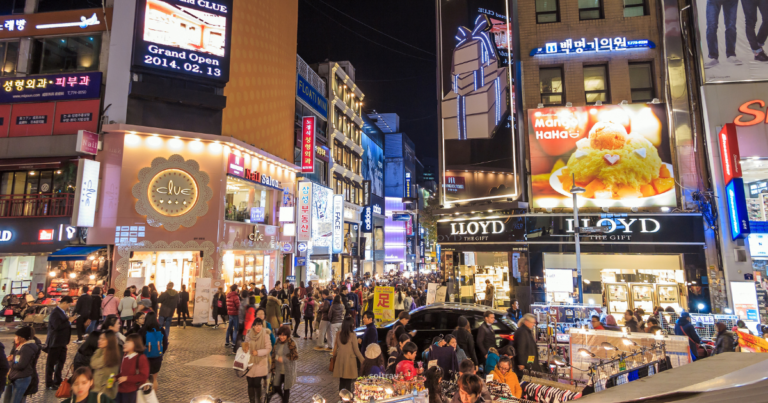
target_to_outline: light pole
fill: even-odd
[[[583,304],[583,295],[582,274],[580,258],[580,237],[579,239],[580,227],[578,213],[577,195],[585,192],[585,189],[576,185],[575,180],[575,175],[572,175],[572,185],[570,192],[573,196],[573,211],[575,226],[574,225],[575,243],[576,262],[577,270],[577,277],[579,298],[578,302]]]

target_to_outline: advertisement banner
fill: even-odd
[[[316,247],[328,249],[332,247],[333,231],[333,215],[334,211],[333,200],[334,195],[332,190],[317,184],[312,183],[312,206],[311,210],[312,214],[311,223],[312,233],[311,240],[314,248]],[[316,248],[313,253],[319,253]]]
[[[760,1],[735,1],[717,2],[710,0],[697,0],[693,2],[695,9],[695,22],[698,36],[697,41],[700,48],[700,54],[703,70],[703,78],[706,83],[714,83],[768,80],[768,66],[763,65],[768,59],[762,49],[766,39],[763,26],[758,23],[758,15],[764,24],[767,16],[764,3]],[[753,49],[758,50],[757,55]]]
[[[85,99],[94,99],[100,97],[102,72],[82,72],[80,73],[71,73],[12,78],[3,78],[0,82],[2,86],[0,93],[0,103],[42,102],[51,101]]]
[[[99,135],[96,133],[85,130],[79,130],[77,134],[75,151],[81,153],[95,155],[97,155],[98,151]]]
[[[361,231],[364,233],[371,233],[373,229],[373,221],[372,212],[373,208],[370,206],[365,206],[361,214]]]
[[[734,178],[742,178],[739,148],[736,127],[734,123],[726,123],[723,127],[718,135],[718,141],[720,148],[721,163],[723,171],[724,183],[728,184]]]
[[[298,183],[298,196],[297,200],[298,206],[298,217],[297,240],[299,242],[306,242],[311,240],[312,193],[312,182],[304,181]]]
[[[93,227],[96,209],[97,196],[99,184],[99,180],[100,162],[82,158],[79,162],[77,180],[77,192],[75,196],[73,213],[71,223],[72,227]]]
[[[738,344],[742,351],[743,352],[764,353],[768,353],[768,341],[760,337],[741,331],[737,331],[738,339]]]
[[[426,304],[429,305],[435,302],[437,289],[438,289],[439,284],[435,283],[429,283],[427,293]]]
[[[663,104],[631,104],[577,107],[553,107],[528,110],[529,145],[532,175],[532,207],[543,208],[573,207],[571,188],[574,184],[587,190],[579,197],[584,200],[580,207],[646,207],[677,206],[670,142],[666,122],[666,112]]]
[[[108,30],[112,25],[112,14],[114,10],[110,7],[105,8],[99,7],[86,9],[46,12],[27,14],[13,14],[0,17],[0,40],[13,38],[43,36],[81,34]],[[5,4],[12,4],[12,2],[5,2]],[[94,5],[99,3],[90,3]]]
[[[731,233],[732,239],[743,239],[751,232],[750,227],[749,214],[747,208],[745,192],[742,178],[733,178],[725,187],[729,219],[731,228]]]
[[[326,98],[305,79],[299,74],[297,74],[296,95],[300,99],[321,116],[327,117],[328,111],[328,102]]]
[[[469,0],[460,2],[440,2],[438,10],[442,46],[438,49],[441,62],[440,79],[440,89],[444,170],[440,175],[444,177],[461,177],[466,185],[463,192],[442,192],[446,203],[515,197],[521,193],[517,178],[517,153],[513,119],[514,101],[514,90],[511,72],[507,69],[513,62],[512,42],[512,24],[506,2],[502,0]]]
[[[364,180],[371,181],[371,193],[380,197],[384,197],[384,155],[382,149],[364,133],[361,137],[361,145],[364,151],[361,163],[362,176]]]
[[[388,323],[395,320],[394,311],[394,287],[383,287],[377,286],[374,291],[374,305],[373,310],[377,326]]]
[[[332,253],[341,253],[343,249],[343,225],[344,201],[342,195],[333,195],[333,236]]]
[[[301,159],[302,173],[310,173],[314,172],[315,142],[315,116],[303,116],[302,133],[302,157]]]
[[[731,297],[733,301],[734,314],[747,323],[747,325],[751,330],[756,331],[756,325],[760,323],[759,309],[756,291],[756,287],[754,281],[745,281],[743,282],[731,281]]]
[[[241,178],[245,177],[244,158],[234,153],[229,153],[228,160],[227,173]]]

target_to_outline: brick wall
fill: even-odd
[[[632,103],[629,79],[629,62],[643,62],[652,61],[655,84],[655,92],[654,97],[662,99],[662,91],[663,55],[661,51],[660,27],[662,23],[658,17],[657,4],[658,0],[647,0],[648,15],[637,17],[623,17],[623,0],[603,0],[604,19],[579,21],[578,0],[559,0],[560,22],[544,24],[536,24],[535,0],[518,1],[518,14],[517,22],[519,26],[521,48],[519,52],[522,68],[522,78],[523,106],[525,110],[537,107],[540,101],[539,82],[539,68],[562,66],[565,85],[565,102],[570,102],[575,106],[586,106],[583,71],[584,66],[603,64],[608,66],[609,85],[608,104],[617,104],[624,100]],[[543,47],[547,42],[561,42],[567,39],[577,39],[584,38],[588,41],[598,38],[626,37],[627,40],[648,39],[656,43],[657,49],[641,49],[606,52],[595,52],[576,54],[528,56],[533,48]]]

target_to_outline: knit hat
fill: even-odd
[[[20,328],[15,332],[15,335],[20,337],[26,340],[30,340],[32,337],[32,331],[31,327],[25,326]]]
[[[468,325],[468,321],[464,316],[460,316],[458,319],[458,326],[462,328],[464,328]]]
[[[368,359],[375,359],[381,355],[381,349],[379,345],[375,343],[372,343],[367,346],[365,353],[365,357]]]

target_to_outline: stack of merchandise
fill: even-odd
[[[354,385],[354,391],[355,401],[363,402],[367,402],[372,398],[375,400],[387,399],[393,397],[394,393],[394,389],[392,381],[386,377],[374,376],[370,376],[368,377],[362,377],[357,379]]]

